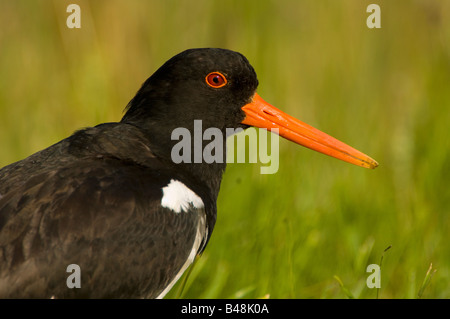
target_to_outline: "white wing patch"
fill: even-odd
[[[163,196],[161,201],[161,205],[172,210],[177,213],[184,211],[186,212],[189,208],[189,205],[192,204],[196,208],[203,208],[204,204],[200,197],[196,194],[184,184],[177,180],[172,179],[167,186],[162,188]]]

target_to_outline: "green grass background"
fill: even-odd
[[[225,174],[218,202],[218,220],[209,245],[183,286],[178,284],[167,297],[174,298],[348,298],[376,298],[377,290],[366,287],[366,267],[383,259],[379,298],[416,298],[423,287],[422,298],[450,298],[450,222],[448,216],[450,207],[450,1],[428,0],[361,0],[197,1],[35,0],[0,0],[0,167],[21,159],[66,137],[79,128],[120,119],[124,108],[145,79],[170,57],[184,49],[196,47],[223,47],[245,54],[256,69],[260,82],[258,93],[273,105],[353,146],[376,159],[381,165],[375,170],[367,170],[319,154],[284,140],[280,140],[280,166],[277,174],[259,175],[260,164],[230,164]],[[68,29],[66,7],[71,3],[80,4],[82,12],[82,29]],[[381,6],[381,29],[368,29],[366,8],[372,2]],[[422,285],[431,262],[435,272],[428,285]],[[335,276],[344,284],[344,290]]]

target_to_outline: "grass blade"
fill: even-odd
[[[436,271],[436,269],[432,269],[432,263],[430,263],[430,265],[423,282],[420,288],[417,296],[418,298],[422,298],[424,290],[430,283],[432,278]]]
[[[347,298],[351,299],[355,299],[355,298],[348,288],[345,287],[341,279],[336,275],[334,277],[338,282],[343,292],[347,297]]]

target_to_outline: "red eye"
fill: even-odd
[[[214,88],[219,88],[227,84],[227,81],[224,75],[218,72],[210,72],[206,77],[206,83],[210,86]]]

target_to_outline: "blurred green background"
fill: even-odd
[[[120,119],[124,108],[145,79],[169,58],[189,47],[223,47],[244,53],[256,69],[260,82],[258,93],[273,105],[353,146],[376,159],[381,165],[375,170],[363,169],[311,151],[284,140],[280,140],[280,166],[277,174],[259,175],[260,164],[229,164],[225,174],[218,203],[218,220],[209,245],[185,282],[177,285],[167,298],[377,298],[377,291],[366,286],[368,264],[379,264],[382,257],[380,298],[450,298],[450,224],[448,216],[450,203],[450,1],[414,0],[357,0],[197,1],[33,0],[0,0],[0,167],[19,160],[66,137],[79,128]],[[381,6],[381,30],[366,27],[367,7],[371,2]],[[81,29],[68,29],[66,8],[71,2],[81,6]],[[423,280],[431,263],[434,276],[426,285]]]

